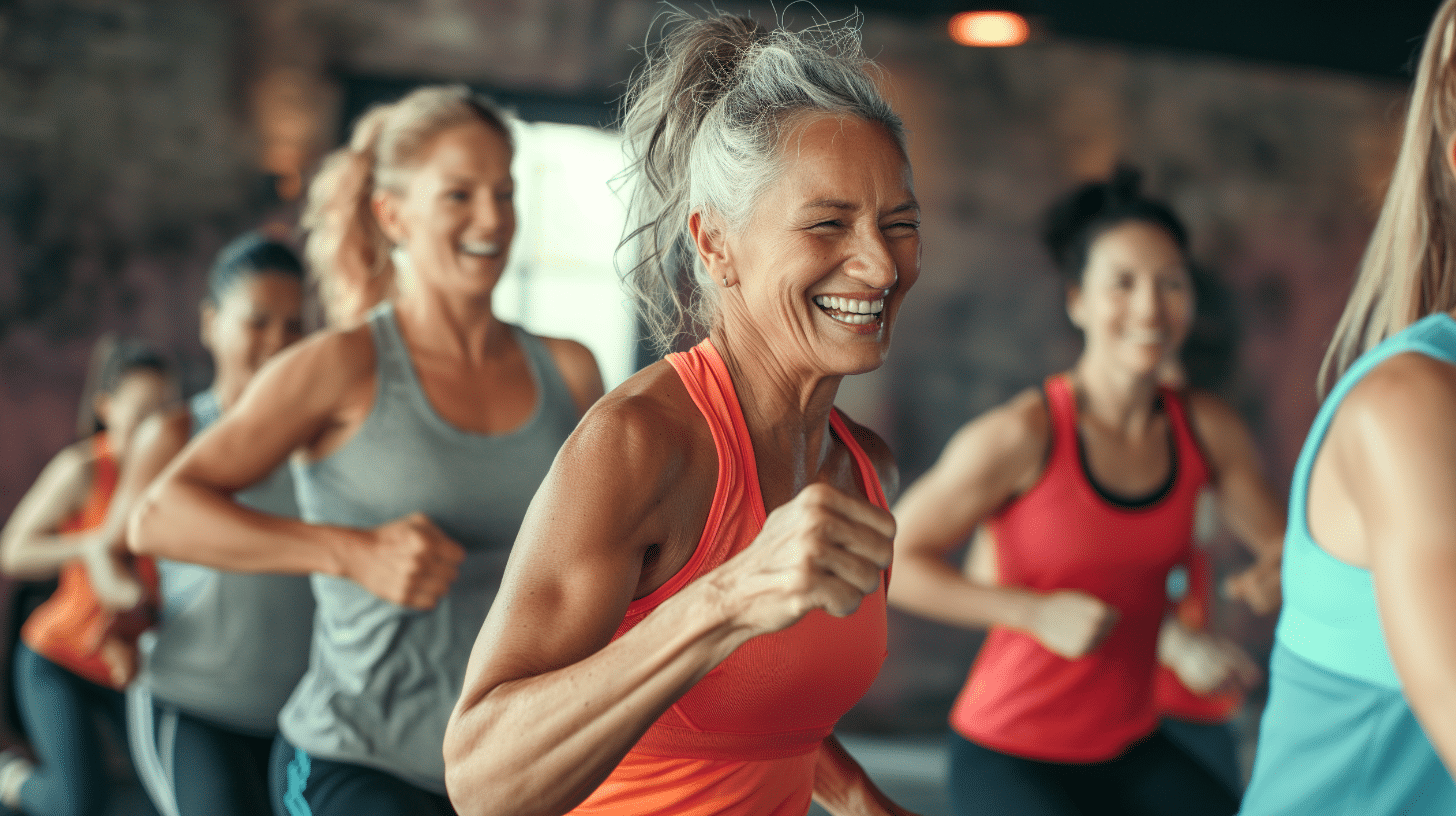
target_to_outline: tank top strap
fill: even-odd
[[[1192,478],[1201,485],[1209,476],[1208,464],[1202,445],[1195,434],[1183,393],[1166,386],[1159,386],[1159,393],[1164,411],[1168,417],[1176,449],[1175,478],[1180,481]]]
[[[408,349],[398,327],[392,302],[384,301],[369,311],[365,319],[370,328],[376,356],[376,369],[380,383],[404,383],[416,391],[421,391],[415,372],[408,355]]]
[[[549,349],[542,339],[519,327],[512,325],[513,334],[527,358],[528,364],[535,374],[535,381],[538,388],[537,406],[563,406],[574,408],[576,402]],[[542,413],[542,408],[538,408],[536,414]]]
[[[92,436],[94,453],[93,484],[91,494],[103,520],[112,495],[119,479],[119,467],[108,438],[103,431]]]
[[[838,408],[834,408],[831,412],[830,419],[831,427],[836,435],[846,447],[855,463],[866,498],[873,504],[883,509],[890,509],[878,473],[868,454],[854,437]]]
[[[1047,461],[1049,467],[1055,460],[1065,457],[1071,457],[1068,461],[1075,466],[1080,467],[1077,459],[1079,451],[1076,397],[1067,373],[1050,375],[1044,382],[1043,390],[1052,427],[1051,449]]]
[[[756,462],[747,428],[727,367],[708,339],[693,348],[667,357],[708,426],[713,439],[718,461],[716,485],[709,513],[697,546],[688,562],[671,578],[655,591],[633,602],[625,619],[633,624],[662,601],[679,591],[697,577],[727,560],[736,542],[733,536],[719,535],[726,519],[746,511],[753,514],[752,524],[760,528],[766,519],[757,477]]]

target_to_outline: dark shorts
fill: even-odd
[[[418,788],[386,772],[357,765],[318,758],[296,748],[280,735],[274,742],[270,772],[270,784],[273,794],[273,806],[276,816],[457,816],[446,797]]]
[[[967,740],[954,732],[950,738],[950,796],[955,816],[1183,816],[1231,816],[1239,805],[1232,793],[1199,763],[1158,731],[1110,761],[1084,764],[1044,762],[998,752]]]

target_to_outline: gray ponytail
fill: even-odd
[[[665,34],[628,90],[622,122],[633,186],[623,247],[635,250],[637,260],[623,275],[648,333],[661,351],[668,351],[680,336],[707,331],[717,313],[717,290],[698,263],[687,225],[694,210],[712,214],[729,230],[746,224],[760,196],[782,173],[781,137],[805,114],[821,113],[854,116],[886,126],[904,152],[903,124],[881,95],[869,73],[874,66],[862,53],[856,18],[814,26],[804,31],[768,30],[750,19],[725,15],[698,21],[678,12],[663,16]]]

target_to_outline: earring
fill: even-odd
[[[722,280],[724,288],[725,287],[726,288],[730,286],[727,275],[726,277],[725,275]]]

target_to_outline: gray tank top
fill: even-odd
[[[368,319],[376,353],[377,387],[371,412],[353,437],[334,453],[313,463],[293,462],[302,517],[309,522],[373,528],[412,512],[421,512],[468,552],[454,584],[433,610],[421,613],[382,600],[351,580],[316,574],[312,577],[317,605],[311,666],[281,713],[280,731],[294,746],[322,758],[379,768],[426,790],[444,795],[443,738],[447,719],[460,694],[470,651],[499,586],[506,561],[529,503],[578,418],[576,406],[543,342],[519,329],[514,332],[529,362],[537,392],[537,407],[523,426],[508,434],[486,435],[460,431],[438,415],[422,391],[390,303],[372,310]]]
[[[162,618],[143,678],[154,699],[234,730],[266,737],[276,732],[279,711],[307,668],[314,603],[307,576],[249,575],[221,571],[198,565],[158,559],[163,605]],[[298,516],[292,476],[285,465],[258,484],[235,495],[240,504],[275,515]],[[217,421],[220,411],[214,393],[208,390],[195,396],[190,403],[193,436]]]

